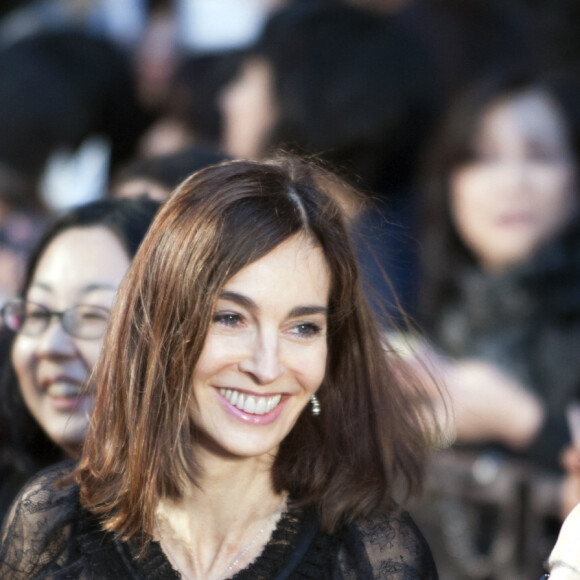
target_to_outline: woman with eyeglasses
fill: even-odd
[[[420,489],[423,461],[429,448],[423,391],[385,342],[378,321],[365,299],[344,217],[334,197],[347,186],[321,168],[298,159],[282,157],[263,162],[231,161],[200,170],[184,181],[160,209],[119,290],[95,375],[97,398],[79,464],[52,467],[27,484],[5,520],[0,549],[0,576],[13,580],[71,578],[87,580],[200,580],[396,579],[434,580],[438,577],[428,545],[406,511],[394,499]]]
[[[95,394],[88,386],[93,368],[99,355],[115,293],[159,205],[154,201],[106,200],[85,205],[73,210],[56,221],[40,241],[29,262],[21,296],[5,304],[1,311],[5,328],[15,334],[13,340],[5,335],[5,361],[0,388],[2,402],[0,413],[0,431],[2,446],[0,469],[0,517],[4,513],[14,495],[27,478],[40,468],[67,457],[78,457],[85,436]]]

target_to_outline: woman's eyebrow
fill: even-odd
[[[238,304],[252,312],[256,312],[259,311],[259,306],[250,298],[236,292],[230,291],[224,291],[218,296],[222,299],[234,302]],[[305,305],[301,306],[298,306],[292,309],[289,314],[290,318],[320,314],[327,315],[328,310],[326,306],[318,305]]]
[[[323,306],[313,305],[307,305],[303,306],[299,306],[291,310],[289,316],[293,318],[295,317],[308,316],[313,315],[322,314],[326,316],[328,311],[327,307]]]
[[[103,282],[94,282],[96,283],[91,283],[84,286],[80,289],[80,293],[87,293],[98,290],[110,290],[115,291],[118,289],[118,285],[113,283]],[[40,281],[36,281],[30,284],[30,288],[36,288],[41,289],[50,292],[54,292],[54,287],[47,283]]]
[[[33,281],[30,285],[28,289],[29,290],[33,288],[38,288],[48,292],[52,292],[53,290],[52,286],[46,283],[44,283],[40,281]]]
[[[113,283],[103,282],[96,282],[88,284],[81,288],[81,293],[86,293],[91,292],[97,290],[110,290],[117,291],[118,285]]]
[[[225,291],[220,294],[219,298],[225,300],[232,301],[249,310],[254,312],[259,310],[258,306],[253,300],[248,297],[233,291]]]

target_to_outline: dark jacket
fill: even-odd
[[[434,340],[445,352],[456,358],[471,357],[487,360],[496,364],[537,395],[546,405],[547,419],[541,432],[528,450],[527,456],[545,467],[557,468],[559,451],[571,440],[566,420],[566,405],[580,397],[580,223],[576,222],[558,238],[544,247],[528,262],[503,274],[492,275],[473,269],[461,272],[458,281],[458,298],[445,309],[436,327]]]

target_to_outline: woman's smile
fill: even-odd
[[[239,391],[230,389],[220,389],[220,394],[232,405],[248,414],[263,415],[270,412],[279,404],[282,397],[280,394],[271,396],[252,394],[245,394]]]
[[[232,389],[219,389],[226,410],[233,416],[242,421],[256,425],[264,425],[273,422],[279,415],[282,411],[287,396],[284,400],[281,394],[269,396],[252,394],[246,393]]]

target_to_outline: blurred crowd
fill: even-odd
[[[52,271],[44,252],[71,225],[69,211],[89,203],[100,217],[93,224],[116,231],[127,227],[101,222],[110,199],[135,198],[122,211],[134,211],[141,230],[126,234],[137,243],[155,208],[193,171],[232,158],[259,159],[279,149],[319,158],[366,194],[359,205],[335,192],[347,211],[369,297],[390,336],[396,333],[410,348],[407,355],[434,377],[433,399],[446,425],[445,444],[433,454],[424,496],[411,510],[434,552],[442,579],[512,579],[538,577],[565,517],[580,500],[580,222],[578,217],[580,165],[580,4],[574,0],[13,0],[0,6],[0,296],[4,320],[21,315],[19,298],[27,296],[37,268],[58,287],[68,268],[82,272],[74,283],[118,284],[135,250],[127,246],[110,249],[101,237],[90,251],[68,239],[59,270]],[[41,408],[34,410],[32,387],[22,395],[33,416],[18,422],[8,402],[0,412],[0,506],[3,511],[27,476],[53,461],[77,454],[80,441],[61,441]],[[47,338],[39,355],[30,337],[16,339],[3,327],[0,339],[2,374],[0,393],[12,402],[36,358],[51,356]],[[95,355],[84,357],[78,381],[87,380]],[[108,250],[118,267],[107,279],[108,261],[94,258]],[[24,426],[30,420],[41,429],[22,443]],[[82,263],[92,262],[94,269],[83,275]],[[108,295],[97,302],[106,307],[113,298]],[[72,321],[68,333],[79,338]]]

